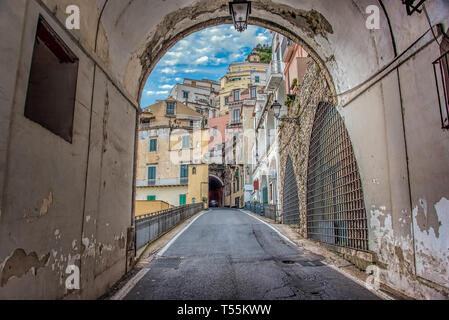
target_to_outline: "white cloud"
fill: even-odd
[[[155,99],[161,99],[170,92],[169,84],[183,82],[182,77],[196,76],[212,79],[220,79],[226,72],[228,63],[244,61],[248,52],[258,44],[271,44],[272,35],[269,30],[254,26],[248,26],[248,29],[242,33],[237,32],[232,25],[222,25],[202,30],[190,35],[180,41],[172,48],[167,53],[160,61],[149,78],[146,86],[147,90],[143,96],[142,101],[143,105],[148,105],[153,104]]]
[[[175,86],[173,85],[166,84],[164,85],[159,86],[160,89],[171,89]]]
[[[162,95],[170,93],[167,91],[156,91],[148,90],[147,92],[146,90],[146,95],[150,96],[151,95]]]
[[[253,48],[260,43],[262,44],[271,43],[271,37],[270,33],[260,27],[250,26],[244,33],[239,33],[230,25],[223,25],[217,27],[209,28],[193,34],[180,41],[161,59],[159,72],[166,75],[174,75],[177,71],[180,72],[184,69],[186,73],[191,73],[198,72],[196,66],[205,65],[220,66],[227,63],[243,61],[249,48]],[[159,81],[163,83],[169,81]]]
[[[161,72],[167,74],[174,74],[176,73],[176,69],[167,67],[163,69],[162,68]]]
[[[195,60],[195,64],[197,65],[200,64],[204,64],[208,62],[209,61],[209,57],[205,56],[203,56]]]
[[[258,34],[256,38],[259,42],[264,43],[266,43],[268,41],[268,37],[261,33],[262,34]]]
[[[226,37],[224,36],[219,36],[213,35],[215,36],[212,36],[210,40],[213,42],[223,41]]]
[[[170,51],[165,55],[172,57],[174,57],[178,58],[182,57],[183,53],[182,52],[178,52]]]
[[[210,47],[205,47],[203,48],[196,48],[194,49],[197,53],[204,54],[207,52],[212,50],[212,48]]]
[[[171,60],[164,60],[163,64],[166,65],[170,66],[174,66],[178,64],[179,62],[179,60],[178,59],[175,59]]]

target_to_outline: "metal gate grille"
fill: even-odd
[[[329,104],[321,103],[318,107],[312,132],[309,155],[307,190],[307,225],[308,237],[315,240],[335,245],[364,251],[368,251],[368,242],[367,221],[361,182],[355,157],[349,136],[343,121],[336,108]]]
[[[287,160],[286,169],[284,179],[283,205],[283,224],[299,224],[300,220],[299,204],[297,183],[293,165],[290,155]]]

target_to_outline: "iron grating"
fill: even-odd
[[[308,237],[314,240],[338,246],[364,251],[368,251],[368,237],[367,220],[361,181],[352,145],[344,123],[336,108],[329,104],[321,103],[318,107],[312,132],[310,146],[307,185],[307,227]]]

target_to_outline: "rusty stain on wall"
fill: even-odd
[[[46,215],[49,211],[54,201],[53,192],[50,192],[48,196],[41,201],[41,204],[39,208],[34,208],[34,213],[28,213],[25,209],[24,211],[23,218],[27,221],[25,222],[29,223],[42,217]]]
[[[46,199],[45,197],[42,201],[42,204],[39,213],[39,215],[42,216],[48,213],[48,212],[50,208],[53,203],[53,194],[51,191]]]
[[[37,253],[33,252],[26,254],[25,250],[21,249],[16,249],[11,256],[6,259],[2,264],[0,268],[0,286],[2,287],[8,282],[10,278],[15,277],[19,278],[28,273],[28,271],[32,270],[34,276],[36,276],[38,269],[45,267],[50,257],[50,253],[45,255],[40,258],[38,257]]]

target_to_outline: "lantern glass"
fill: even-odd
[[[250,2],[244,1],[233,1],[235,2],[230,2],[230,9],[234,24],[237,31],[241,32],[247,29],[248,17],[251,9],[250,8]]]
[[[271,107],[271,109],[275,117],[279,117],[280,113],[281,105],[278,101],[275,101]]]

